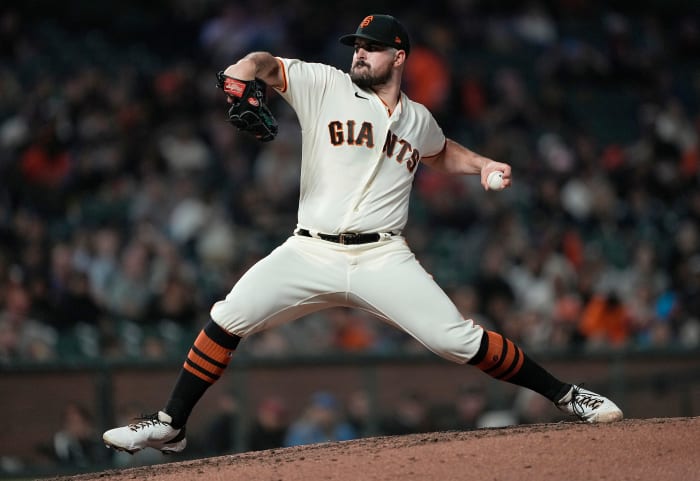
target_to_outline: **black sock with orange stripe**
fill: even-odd
[[[562,382],[553,376],[541,366],[531,359],[514,343],[500,334],[484,330],[479,352],[468,362],[496,379],[509,382],[532,390],[539,393],[553,402],[559,401],[572,386]]]
[[[164,411],[173,418],[171,424],[175,429],[184,426],[195,405],[203,395],[208,388],[218,380],[230,361],[233,353],[242,338],[229,333],[211,320],[201,331],[188,354]]]

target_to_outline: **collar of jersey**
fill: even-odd
[[[401,109],[403,96],[403,92],[399,91],[399,96],[395,109],[392,111],[389,107],[380,96],[373,91],[372,90],[372,94],[378,98],[378,99],[382,104],[385,108],[387,112],[389,117],[391,117],[394,112]]]

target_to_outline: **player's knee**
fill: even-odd
[[[469,329],[459,334],[455,333],[441,336],[428,346],[433,352],[450,361],[461,364],[467,363],[479,350],[482,334],[481,328]]]
[[[433,349],[436,353],[445,359],[460,364],[464,364],[468,362],[472,354],[465,344],[459,343],[453,344],[445,344],[441,345],[435,349]]]
[[[245,337],[250,334],[251,327],[245,319],[248,318],[234,304],[228,300],[223,300],[215,302],[210,311],[210,318],[220,327],[231,334],[241,337]]]
[[[203,331],[206,336],[206,338],[212,341],[216,344],[232,351],[236,349],[242,337],[230,332],[221,326],[212,319],[211,321],[204,326]]]

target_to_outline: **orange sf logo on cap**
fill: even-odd
[[[365,17],[361,23],[360,26],[360,28],[365,28],[372,22],[374,18],[373,15],[368,15],[370,16]]]

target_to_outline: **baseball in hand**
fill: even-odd
[[[489,174],[487,178],[487,182],[489,189],[494,190],[499,190],[503,189],[503,176],[502,172],[498,171],[494,171]]]

